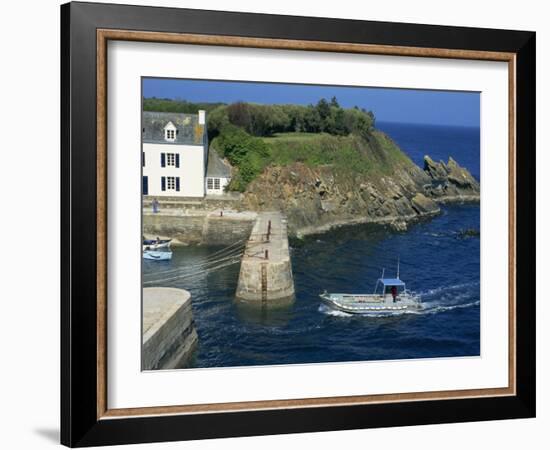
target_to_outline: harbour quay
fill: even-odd
[[[188,203],[179,203],[175,201],[169,204],[170,207],[165,207],[165,201],[162,202],[163,209],[157,213],[153,213],[148,207],[144,206],[143,211],[143,234],[152,238],[159,236],[170,238],[173,245],[230,245],[237,241],[241,241],[248,238],[258,215],[251,211],[237,211],[221,207],[212,209],[200,204],[194,208],[188,207]]]
[[[198,336],[195,328],[192,310],[191,295],[187,290],[163,287],[143,288],[142,349],[142,370],[171,369],[183,367],[191,356],[198,342]]]

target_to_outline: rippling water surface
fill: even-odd
[[[204,264],[218,248],[198,247],[175,247],[172,262],[144,262],[144,280],[165,279],[160,285],[184,288],[192,293],[193,307],[200,344],[191,365],[195,367],[209,367],[370,360],[479,355],[480,330],[479,259],[479,237],[460,238],[459,230],[479,227],[479,209],[477,204],[445,207],[442,215],[432,220],[416,224],[407,233],[397,234],[376,226],[359,225],[341,228],[333,232],[307,238],[302,244],[292,247],[291,252],[296,289],[296,298],[293,304],[279,310],[266,310],[246,307],[234,301],[238,272],[238,264],[210,272]],[[388,276],[394,273],[397,254],[401,259],[401,277],[410,289],[420,293],[426,308],[421,312],[372,317],[352,315],[334,311],[320,303],[318,294],[325,289],[335,292],[371,292],[383,266]],[[182,267],[179,272],[170,272]]]
[[[146,284],[179,287],[191,291],[199,344],[190,367],[215,367],[440,357],[480,355],[480,241],[478,236],[461,237],[460,230],[479,229],[479,204],[469,205],[444,206],[441,216],[413,225],[406,233],[395,233],[379,226],[359,225],[345,227],[291,244],[291,256],[296,289],[296,300],[290,306],[277,310],[263,310],[244,306],[234,300],[239,264],[230,265],[211,272],[209,261],[222,260],[214,265],[228,264],[240,248],[188,247],[174,248],[174,256],[171,262],[144,262],[144,280]],[[318,296],[324,289],[334,292],[371,293],[383,267],[387,276],[394,275],[397,255],[401,258],[401,277],[409,289],[420,293],[425,309],[421,311],[382,316],[354,315],[334,311],[322,305]],[[420,158],[424,146],[430,145],[432,157],[445,159],[449,153],[460,163],[466,165],[475,175],[479,175],[479,140],[471,129],[453,130],[449,135],[438,128],[430,141],[430,130],[407,127],[386,131],[416,160]],[[447,150],[454,144],[455,152]]]

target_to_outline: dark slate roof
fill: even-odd
[[[199,145],[203,144],[206,127],[198,128],[201,127],[198,123],[198,115],[194,114],[155,112],[143,111],[142,134],[143,143],[153,143]],[[164,128],[169,122],[173,123],[177,130],[176,135],[176,140],[172,142],[165,141]]]
[[[208,160],[206,176],[209,177],[220,177],[231,178],[231,165],[223,160],[214,149],[211,148],[208,153]]]

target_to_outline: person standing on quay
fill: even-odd
[[[159,203],[157,199],[158,198],[154,198],[152,202],[153,213],[158,213],[159,211]]]

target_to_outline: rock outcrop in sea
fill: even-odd
[[[447,164],[442,161],[438,162],[434,162],[429,156],[424,156],[424,172],[430,176],[431,180],[431,185],[428,190],[430,196],[441,201],[464,201],[469,199],[474,200],[479,200],[480,185],[478,181],[470,174],[468,170],[460,166],[451,156]]]
[[[450,157],[448,163],[433,161],[429,156],[425,156],[423,169],[408,160],[396,166],[390,174],[369,173],[365,174],[349,171],[339,171],[330,166],[309,166],[298,162],[285,166],[270,166],[248,186],[243,199],[243,208],[255,210],[281,210],[287,215],[289,233],[299,236],[324,231],[336,226],[357,223],[384,223],[399,231],[405,231],[409,222],[425,217],[434,216],[440,212],[439,203],[454,202],[479,201],[480,184],[468,171]]]

